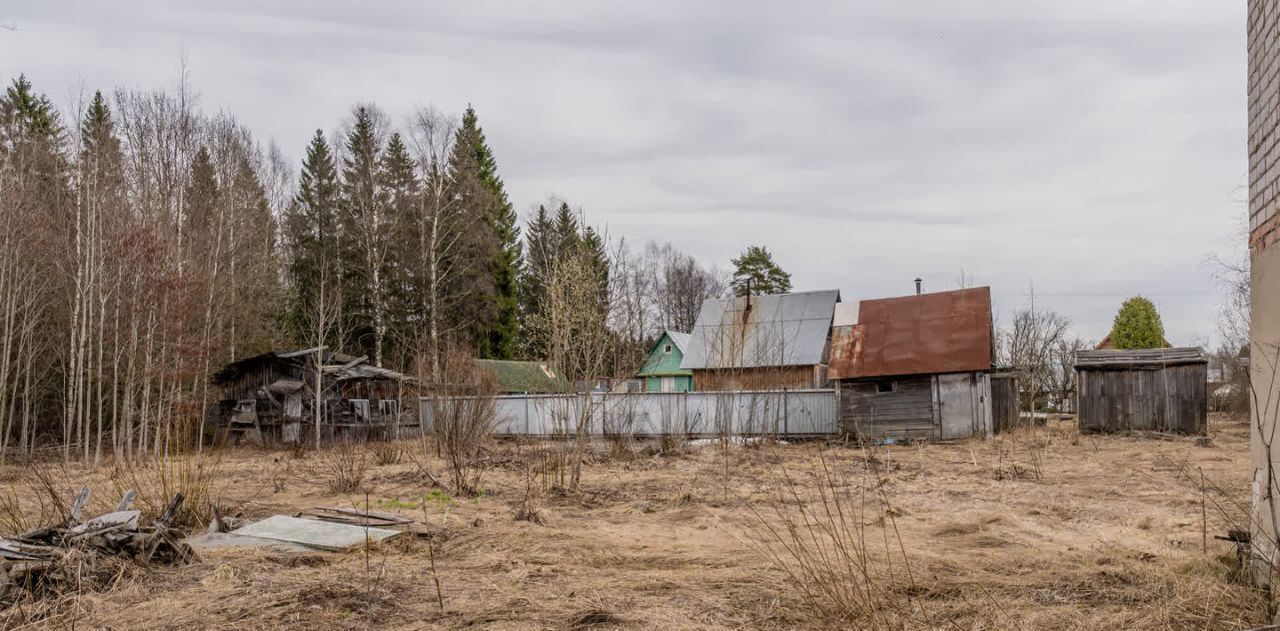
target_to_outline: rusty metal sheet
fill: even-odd
[[[992,319],[989,287],[976,288],[895,298],[860,301],[858,325],[833,331],[829,376],[834,380],[885,376],[990,370],[992,359]]]

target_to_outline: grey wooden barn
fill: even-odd
[[[1205,434],[1207,427],[1207,358],[1198,347],[1131,350],[1078,350],[1074,361],[1078,377],[1077,424],[1081,431],[1102,432],[1149,430],[1191,434]]]

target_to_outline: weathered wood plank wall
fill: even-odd
[[[1097,368],[1079,369],[1078,426],[1083,431],[1110,432],[1136,430],[1164,431],[1189,434],[1202,434],[1206,432],[1207,405],[1206,380],[1207,366],[1203,364],[1186,364],[1153,368]]]
[[[891,437],[936,439],[940,437],[934,378],[930,375],[923,375],[870,381],[848,381],[839,383],[839,412],[843,432],[862,437]],[[892,391],[880,391],[889,386]]]
[[[1019,407],[1018,382],[1016,375],[1009,373],[991,374],[991,384],[993,419],[993,429],[996,434],[1022,426]]]

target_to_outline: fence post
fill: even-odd
[[[524,394],[524,411],[526,422],[526,428],[525,435],[527,436],[531,434],[531,419],[529,411],[529,392],[525,391]]]
[[[789,410],[788,399],[789,389],[784,387],[783,394],[784,429],[784,438],[789,437]]]

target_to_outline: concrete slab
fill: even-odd
[[[230,533],[208,533],[186,539],[186,543],[199,550],[213,550],[252,547],[264,548],[284,552],[316,552],[316,549],[296,543],[250,536],[237,535]]]
[[[400,534],[400,531],[297,518],[281,515],[275,515],[264,520],[245,526],[229,534],[235,535],[253,537],[296,543],[312,548],[334,551],[343,551],[370,542],[381,541]]]

